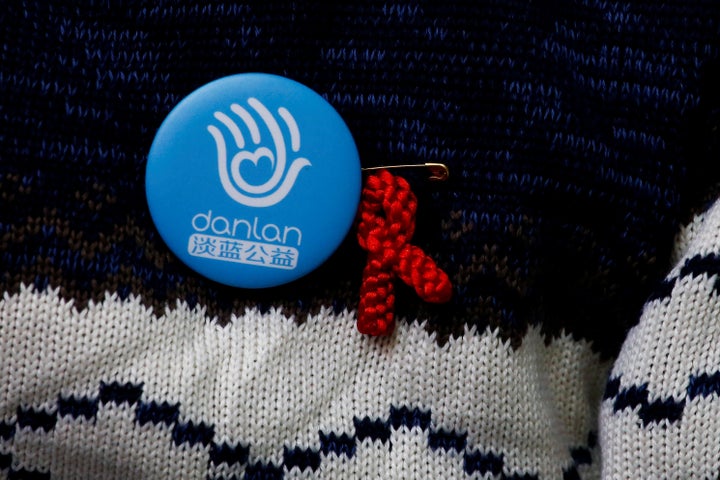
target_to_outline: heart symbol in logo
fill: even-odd
[[[258,185],[258,182],[249,183],[244,179],[241,173],[241,165],[246,161],[251,163],[256,170],[260,161],[266,158],[270,163],[271,169],[275,169],[275,158],[273,152],[266,147],[260,147],[253,151],[242,151],[237,153],[233,158],[230,165],[231,176],[235,182],[240,188],[248,193],[255,194],[263,193],[273,187],[266,185],[267,182]],[[272,174],[268,178],[269,182]]]

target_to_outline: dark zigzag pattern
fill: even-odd
[[[132,407],[135,411],[134,421],[140,425],[164,425],[170,428],[172,440],[177,447],[201,445],[208,449],[209,464],[216,466],[223,464],[245,466],[244,480],[283,479],[285,471],[293,469],[317,471],[325,457],[332,455],[353,458],[359,443],[365,440],[378,441],[392,448],[391,431],[403,428],[417,428],[428,434],[428,448],[435,451],[462,453],[465,474],[494,475],[506,480],[538,480],[537,476],[527,472],[504,473],[504,454],[467,448],[467,433],[433,428],[431,411],[405,406],[391,406],[387,418],[354,417],[355,432],[318,432],[320,448],[316,450],[285,445],[281,466],[266,462],[249,463],[251,445],[240,443],[233,445],[216,443],[214,426],[203,422],[179,421],[180,405],[152,400],[142,401],[143,384],[101,382],[97,397],[75,396],[59,396],[55,408],[47,409],[19,406],[15,421],[0,421],[0,440],[11,442],[19,428],[28,428],[41,434],[53,431],[59,417],[83,418],[90,420],[96,416],[101,406],[108,404]],[[592,463],[591,449],[595,446],[595,435],[590,433],[587,446],[570,449],[573,462],[564,472],[564,480],[580,479],[577,466]],[[8,478],[51,480],[51,474],[43,471],[12,468],[12,454],[2,453],[0,457],[0,470],[8,470]]]
[[[671,397],[663,399],[657,398],[650,403],[649,399],[648,383],[621,388],[621,376],[609,378],[603,400],[613,400],[613,411],[618,412],[627,409],[638,409],[638,415],[644,427],[666,421],[673,423],[681,419],[686,403],[686,399],[676,399]],[[661,301],[671,297],[675,285],[684,278],[690,277],[694,278],[703,275],[711,276],[720,274],[720,255],[713,253],[705,255],[698,254],[685,260],[677,277],[666,279],[658,285],[650,296],[648,302],[656,300]],[[686,398],[691,401],[699,396],[706,397],[712,394],[720,395],[720,371],[710,374],[706,373],[689,377]],[[720,276],[713,283],[713,288],[720,294]]]
[[[681,279],[688,277],[697,277],[704,274],[710,276],[720,274],[720,255],[713,253],[705,255],[696,255],[686,260],[683,265],[678,276],[674,278],[668,278],[661,282],[655,289],[648,299],[648,301],[659,300],[663,300],[670,297],[675,286]],[[720,276],[714,283],[713,288],[720,293]]]
[[[650,393],[648,389],[648,383],[621,387],[621,375],[610,379],[607,384],[603,400],[613,402],[613,411],[617,412],[627,409],[637,409],[638,416],[645,427],[665,421],[673,423],[681,420],[687,401],[692,401],[698,397],[706,398],[711,395],[720,395],[720,371],[712,373],[706,373],[689,376],[685,398],[677,399],[671,397],[649,401]]]

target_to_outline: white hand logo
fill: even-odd
[[[286,171],[286,142],[277,120],[263,104],[255,98],[249,98],[247,103],[259,116],[264,123],[273,141],[275,152],[264,146],[259,146],[261,139],[260,131],[255,120],[248,110],[238,104],[231,104],[231,111],[242,120],[256,148],[246,148],[245,139],[239,127],[232,118],[221,112],[215,112],[214,117],[228,129],[239,152],[233,156],[228,169],[227,150],[224,136],[216,125],[208,125],[207,130],[213,137],[217,146],[218,171],[222,185],[227,194],[237,202],[250,207],[266,207],[274,205],[283,200],[291,190],[301,169],[312,164],[308,159],[299,157],[292,161]],[[273,169],[272,175],[264,184],[252,185],[243,178],[240,169],[242,163],[247,160],[257,166],[259,159],[267,157]],[[278,114],[285,124],[290,137],[290,148],[296,154],[300,148],[300,133],[294,118],[286,108],[280,106]]]

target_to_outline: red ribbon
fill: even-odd
[[[394,325],[394,305],[395,301],[393,279],[397,277],[413,287],[422,300],[433,303],[442,303],[451,300],[452,286],[448,277],[422,249],[409,243],[415,230],[415,218],[417,207],[417,200],[405,179],[393,175],[384,169],[378,173],[369,176],[363,189],[359,209],[358,240],[361,247],[369,253],[364,271],[359,303],[357,328],[361,333],[373,335],[386,335],[392,332]]]

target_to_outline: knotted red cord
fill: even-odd
[[[393,175],[384,169],[378,173],[369,176],[363,189],[359,209],[358,240],[361,247],[369,252],[361,286],[357,328],[362,333],[373,335],[384,335],[392,332],[395,300],[393,280],[396,276],[412,287],[424,301],[435,303],[448,302],[452,293],[452,287],[448,277],[420,248],[409,243],[415,230],[415,216],[417,208],[417,200],[405,179]]]

